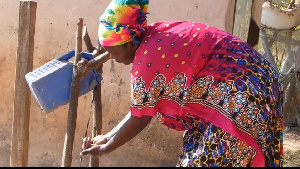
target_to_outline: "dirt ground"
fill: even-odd
[[[284,156],[285,158],[283,166],[286,167],[299,167],[300,165],[300,128],[298,127],[292,127],[290,131],[284,133]]]

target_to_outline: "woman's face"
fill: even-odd
[[[103,47],[106,51],[110,53],[110,55],[111,59],[115,59],[118,63],[122,63],[126,65],[128,65],[132,63],[134,59],[136,50],[137,50],[138,46],[138,45],[133,42],[129,42],[122,45],[112,46],[103,46]]]

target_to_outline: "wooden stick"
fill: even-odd
[[[100,135],[102,131],[102,104],[101,95],[102,97],[101,90],[101,80],[99,84],[94,88],[93,93],[93,125],[92,136],[95,137],[98,135]],[[99,158],[95,156],[91,156],[89,166],[92,167],[98,167],[99,165]],[[103,72],[103,64],[97,68],[96,69],[96,73],[100,73],[102,76]],[[101,54],[100,48],[97,48],[100,52]]]
[[[92,98],[92,106],[93,118],[93,122],[92,137],[94,137],[100,134],[101,134],[102,128],[102,111],[101,92],[101,82],[94,88]],[[89,35],[86,26],[84,28],[83,39],[86,45],[87,49],[89,53],[93,53],[94,56],[104,53],[99,49],[101,48],[99,44],[98,44],[96,48],[94,48],[91,42],[90,36]],[[94,155],[90,156],[89,167],[99,167],[99,158],[96,156],[92,156]],[[103,73],[103,64],[97,68],[96,69],[96,73]]]
[[[86,67],[88,67],[84,70],[84,74],[85,74],[93,69],[97,68],[103,64],[110,59],[110,54],[107,52],[103,52],[105,53],[100,54],[97,56],[95,56],[95,58],[93,60],[89,61]]]
[[[83,40],[87,48],[87,50],[89,53],[93,53],[95,49],[93,45],[92,44],[90,37],[88,33],[86,25],[85,25],[83,29]]]
[[[80,74],[78,70],[77,63],[81,60],[82,44],[82,37],[83,19],[79,17],[79,21],[77,25],[76,45],[75,56],[76,54],[75,62],[73,68],[73,73],[71,91],[70,95],[69,108],[68,114],[67,131],[65,136],[65,140],[63,152],[62,167],[71,167],[72,159],[72,155],[74,139],[76,126],[77,113],[78,103],[79,90],[80,80]]]
[[[36,16],[37,2],[29,1],[20,1],[19,14],[19,23],[18,38],[17,55],[14,94],[13,120],[12,133],[11,146],[10,167],[27,167],[28,163],[28,156],[29,134],[30,108],[31,102],[31,95],[30,91],[26,82],[25,75],[29,72],[33,70],[33,64],[34,42],[35,28]]]

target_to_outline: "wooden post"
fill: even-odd
[[[102,128],[102,111],[101,94],[101,84],[100,84],[96,86],[93,91],[93,97],[92,95],[93,103],[92,101],[93,107],[93,122],[92,137],[96,137],[97,135],[101,134]],[[99,167],[99,157],[91,155],[90,157],[89,166],[90,167]],[[102,67],[104,66],[100,66],[99,69],[102,70]],[[99,72],[97,69],[97,73]]]
[[[92,137],[96,137],[96,136],[101,134],[102,128],[102,108],[101,91],[101,82],[99,82],[100,84],[99,84],[94,88],[93,93],[92,100],[93,98],[93,107],[92,105],[93,111],[93,124]],[[90,156],[90,160],[89,165],[91,167],[99,167],[99,157],[95,156]],[[102,76],[103,70],[103,64],[96,69],[97,74],[98,73],[101,73]]]
[[[262,8],[263,0],[235,0],[235,10],[234,21],[233,34],[235,35],[252,46],[253,48],[258,49],[258,44],[260,36],[259,31],[260,33],[260,27]]]
[[[92,137],[94,137],[100,134],[101,134],[102,128],[102,109],[101,92],[101,82],[99,82],[100,84],[99,84],[94,88],[92,96],[92,104],[93,120]],[[93,46],[90,39],[86,26],[84,28],[83,39],[86,45],[87,49],[87,50],[89,53],[93,53],[94,56],[96,56],[103,53],[104,52],[100,50],[100,43],[95,49]],[[99,167],[99,158],[96,156],[91,155],[90,157],[89,166],[92,167]],[[102,65],[97,68],[96,69],[96,73],[103,73],[103,65]]]
[[[19,21],[18,40],[17,53],[15,77],[14,92],[13,122],[12,131],[11,147],[10,166],[13,167],[27,167],[28,163],[28,156],[29,134],[30,108],[31,100],[31,95],[27,82],[26,84],[25,74],[33,70],[33,63],[34,41],[35,30],[36,14],[37,3],[32,1],[20,1],[19,14]]]
[[[250,22],[251,18],[252,10],[252,0],[236,0],[236,5],[235,10],[234,21],[233,34],[238,37],[242,40],[246,42],[247,42],[249,29]]]
[[[67,130],[65,137],[64,148],[63,150],[62,167],[71,167],[72,161],[72,155],[74,139],[76,126],[77,113],[78,103],[79,90],[80,80],[81,77],[77,67],[77,63],[81,60],[82,44],[82,39],[83,19],[79,17],[79,21],[77,24],[76,46],[75,55],[76,55],[74,64],[73,69],[72,83],[70,96],[69,107],[68,115]]]

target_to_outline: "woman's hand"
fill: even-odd
[[[101,156],[109,153],[113,151],[124,144],[129,141],[142,131],[149,123],[150,122],[152,117],[148,116],[139,117],[133,116],[132,116],[130,112],[129,112],[121,122],[114,128],[108,133],[107,132],[106,136],[100,135],[92,139],[88,137],[84,139],[83,140],[83,144],[82,148],[85,149],[80,153],[80,157],[88,154],[95,155],[99,155]]]
[[[82,157],[82,156],[90,154],[93,155],[101,156],[105,154],[106,153],[105,148],[105,144],[100,145],[92,144],[92,146],[90,148],[86,149],[84,149],[84,150],[80,152],[80,156]]]
[[[106,135],[99,135],[93,138],[88,137],[84,138],[83,138],[82,142],[83,140],[82,147],[83,151],[80,154],[80,156],[83,156],[89,154],[95,155],[99,155],[101,154],[97,154],[99,150],[101,145],[105,144],[109,141],[108,140],[105,136]]]

